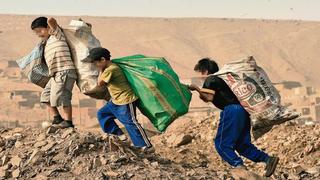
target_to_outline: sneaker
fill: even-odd
[[[265,174],[266,177],[270,177],[274,172],[276,168],[279,161],[279,158],[277,157],[270,157],[267,161],[265,171],[266,171]]]
[[[53,125],[59,124],[64,121],[64,119],[59,115],[60,116],[55,116],[52,122],[52,126]]]
[[[141,150],[142,152],[146,154],[150,154],[155,153],[155,148],[153,146],[149,147],[145,146],[146,147],[142,147]]]
[[[127,141],[127,138],[125,134],[121,134],[123,135],[119,135],[118,138],[123,142]]]
[[[65,120],[59,124],[58,127],[62,129],[69,128],[74,128],[73,122],[70,120]]]

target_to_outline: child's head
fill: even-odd
[[[37,36],[41,38],[43,40],[44,40],[48,39],[50,35],[49,34],[49,30],[50,30],[48,26],[47,19],[46,17],[39,17],[35,19],[31,24],[31,28]]]
[[[110,58],[111,58],[110,52],[106,48],[98,47],[90,50],[89,55],[87,58],[87,62],[89,62],[94,63],[97,67],[98,69],[102,70],[109,66],[111,62]]]
[[[202,75],[206,75],[213,74],[219,71],[219,68],[217,64],[214,60],[212,60],[209,58],[204,58],[200,60],[199,60],[197,64],[195,65],[194,70],[195,71],[201,74]]]

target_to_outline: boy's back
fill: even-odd
[[[118,104],[116,105],[121,105],[130,103],[138,99],[130,85],[124,74],[119,66],[115,64],[112,64],[104,70],[101,75],[102,80],[106,82],[109,92],[112,98],[113,103]]]
[[[214,75],[209,75],[211,76],[207,77],[203,85],[203,89],[215,90],[215,96],[212,102],[216,107],[222,110],[223,110],[225,106],[232,104],[240,104],[240,103],[237,98],[229,87],[224,81],[224,80]]]
[[[45,47],[44,53],[45,59],[49,69],[49,73],[51,77],[52,76],[57,72],[61,71],[66,70],[76,69],[72,60],[71,55],[71,53],[68,44],[67,44],[65,36],[60,27],[57,27],[53,32],[52,30],[51,35],[47,41]]]

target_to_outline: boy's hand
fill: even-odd
[[[50,17],[49,19],[48,17],[48,24],[51,30],[54,31],[58,26],[57,22],[54,18]]]
[[[101,86],[99,87],[106,85],[106,82],[99,78],[98,81],[98,86]]]
[[[188,86],[189,90],[194,91],[198,91],[199,93],[200,89],[198,86],[197,86],[193,84],[192,84]]]
[[[200,99],[201,99],[205,102],[212,102],[214,98],[214,94],[205,93],[201,92],[199,95]]]

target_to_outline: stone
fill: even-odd
[[[21,163],[22,159],[17,155],[15,156],[13,156],[10,161],[10,163],[13,165],[11,166],[15,166],[19,167]]]
[[[49,134],[56,133],[59,129],[59,128],[55,126],[51,126],[47,129],[46,133]]]
[[[12,177],[14,178],[18,178],[20,176],[20,172],[21,173],[19,168],[18,168],[12,172]]]
[[[151,165],[153,167],[159,167],[159,163],[157,162],[152,162]]]
[[[24,136],[20,133],[16,133],[12,136],[17,140],[21,140],[23,137]]]
[[[127,159],[124,157],[120,157],[117,155],[111,155],[110,157],[110,161],[114,163],[121,162]]]
[[[24,144],[20,141],[16,141],[15,146],[15,148],[19,148]]]
[[[101,156],[100,155],[100,160],[102,165],[106,165],[107,163],[107,159],[105,157]]]
[[[177,147],[185,145],[190,143],[191,141],[192,143],[193,136],[187,134],[185,135],[186,134],[182,134],[177,136],[175,135],[171,135],[170,139],[169,137],[167,141],[167,142]]]
[[[41,141],[45,140],[47,136],[46,135],[45,133],[41,133],[41,135],[40,133],[37,139],[37,141]]]
[[[0,147],[4,147],[6,143],[4,138],[0,137]]]
[[[218,171],[217,174],[218,178],[221,179],[226,179],[227,177],[227,173],[226,172]],[[241,180],[242,180],[242,179],[241,178]]]
[[[111,177],[115,177],[119,176],[119,173],[115,172],[110,170],[111,171],[107,171],[106,174],[106,175]]]
[[[148,164],[147,165],[151,162],[147,159],[143,159],[144,164]]]
[[[236,180],[268,180],[267,178],[260,176],[254,173],[244,169],[236,168],[234,169],[232,169],[231,173],[232,177]]]
[[[300,165],[295,165],[292,167],[295,173],[298,174],[299,174],[305,171],[305,169]]]
[[[9,163],[9,157],[6,155],[4,155],[1,159],[1,166],[4,166],[8,161]]]
[[[2,167],[0,167],[0,176],[1,180],[2,178],[6,179],[10,174],[10,172],[6,169],[5,169]]]
[[[42,147],[41,150],[42,151],[46,152],[50,150],[52,147],[56,145],[56,142],[49,142],[47,145]]]
[[[313,175],[320,173],[320,167],[311,167],[313,168],[309,168],[304,171],[308,173],[310,174],[314,174]]]
[[[39,141],[41,142],[36,142],[34,145],[35,148],[39,148],[48,144],[48,142],[46,141]]]
[[[100,167],[102,164],[102,162],[101,162],[99,157],[95,157],[93,161],[93,167],[96,168]]]
[[[38,175],[34,178],[37,180],[45,180],[50,179],[44,175],[39,174],[40,175]]]
[[[25,129],[21,127],[18,127],[11,130],[12,133],[23,133],[21,132],[25,131]]]
[[[304,150],[304,153],[307,155],[311,153],[313,150],[314,152],[314,147],[311,145],[307,145]]]
[[[186,148],[182,148],[184,149],[180,149],[179,148],[178,153],[184,154],[188,152],[189,150]]]
[[[6,148],[10,148],[14,147],[15,143],[17,140],[17,139],[11,136],[10,135],[7,139],[6,137],[6,142],[5,146]]]
[[[33,150],[33,152],[28,160],[26,164],[32,164],[36,162],[40,157],[42,153],[39,149],[37,149],[37,148]]]
[[[65,130],[61,136],[61,138],[65,139],[65,138],[74,132],[74,129],[72,128],[67,128],[69,129]]]
[[[47,176],[49,177],[53,176],[57,176],[58,174],[70,171],[70,168],[64,166],[62,167],[57,167],[53,169],[51,169],[51,170],[47,172]]]

